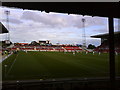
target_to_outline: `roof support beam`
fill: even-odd
[[[113,17],[109,17],[108,19],[109,27],[109,65],[110,69],[109,67],[110,71],[110,80],[111,84],[110,87],[111,85],[111,90],[115,90],[115,55],[114,42],[114,25],[113,21],[114,23],[113,19],[114,21]]]

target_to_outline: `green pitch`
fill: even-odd
[[[88,77],[86,78],[93,77],[108,77],[109,75],[109,55],[106,53],[100,55],[97,53],[96,52],[94,56],[92,53],[84,54],[86,53],[76,53],[74,56],[73,53],[67,52],[68,53],[60,52],[39,52],[33,51],[35,52],[30,51],[26,53],[21,51],[17,54],[14,54],[2,62],[2,70],[3,80],[30,80],[34,79],[38,80],[43,79],[68,78],[83,78]],[[120,68],[118,61],[119,56],[120,55],[116,56],[116,73],[119,77],[120,75],[120,71],[118,71],[118,65]],[[4,66],[7,65],[6,67]]]

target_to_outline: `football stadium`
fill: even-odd
[[[101,39],[100,45],[96,47],[90,49],[86,47],[86,43],[84,41],[83,45],[61,44],[54,44],[48,40],[44,40],[34,41],[30,43],[20,42],[14,43],[9,40],[9,36],[8,35],[8,40],[2,41],[0,43],[2,44],[0,48],[0,52],[2,55],[2,59],[0,63],[0,66],[2,66],[2,87],[4,87],[0,90],[34,90],[32,89],[39,90],[114,90],[120,90],[120,85],[119,87],[120,79],[120,60],[119,62],[120,54],[120,31],[112,32],[109,31],[109,33],[100,34],[91,36],[91,38],[97,38]],[[0,23],[2,27],[2,32],[0,32],[0,34],[10,33],[8,29],[1,23]],[[6,5],[15,6],[12,4],[13,3],[9,4],[3,3]],[[113,47],[109,45],[113,42]],[[110,36],[114,35],[114,39]],[[84,36],[83,40],[86,37]],[[17,3],[18,7],[20,7]],[[110,29],[114,29],[112,28],[110,27]],[[109,61],[112,60],[114,61]]]

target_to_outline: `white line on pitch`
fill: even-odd
[[[18,55],[18,53],[15,59],[7,73],[6,76],[8,75],[12,68],[17,59]]]

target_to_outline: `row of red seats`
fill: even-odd
[[[52,47],[48,46],[36,46],[38,47],[32,46],[25,46],[27,47],[23,46],[14,46],[14,47],[10,49],[15,50],[18,48],[21,50],[36,50],[34,49],[39,50],[83,50],[81,48],[77,47],[54,47],[50,46]]]
[[[99,52],[107,52],[108,54],[109,50],[109,42],[108,41],[104,41],[101,45],[94,49],[94,51]],[[115,42],[115,52],[116,52],[120,53],[120,42]]]

